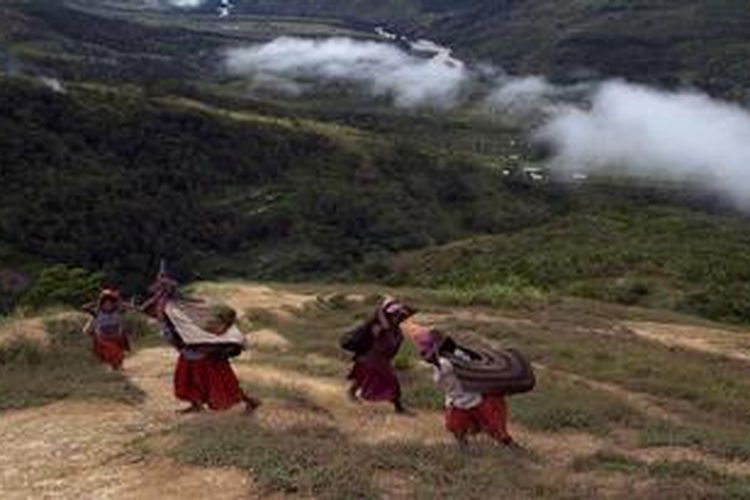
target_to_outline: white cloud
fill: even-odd
[[[464,67],[444,63],[441,59],[422,58],[412,55],[392,44],[355,40],[347,38],[331,38],[320,40],[283,37],[263,45],[230,50],[227,54],[226,65],[230,73],[252,76],[257,83],[268,80],[276,81],[283,79],[292,82],[314,79],[323,82],[343,81],[360,85],[374,96],[389,96],[397,106],[406,107],[427,105],[446,108],[456,104],[464,87],[472,77]]]
[[[618,81],[559,86],[539,76],[517,78],[504,75],[498,68],[482,66],[470,69],[463,65],[446,63],[440,56],[432,59],[416,56],[394,44],[339,38],[318,39],[280,38],[266,44],[231,50],[226,55],[226,67],[231,73],[250,77],[257,86],[297,95],[304,93],[312,86],[333,82],[346,82],[359,85],[372,95],[390,97],[395,105],[403,107],[428,106],[446,108],[473,105],[498,116],[508,117],[532,130],[532,138],[548,142],[556,153],[550,165],[555,168],[584,172],[613,167],[637,176],[701,179],[706,187],[717,190],[750,209],[750,111],[694,92],[669,92]]]
[[[171,6],[179,8],[183,8],[188,9],[193,8],[197,8],[205,4],[207,0],[166,0],[166,3]]]
[[[537,137],[550,143],[558,153],[552,162],[556,167],[588,171],[615,166],[638,176],[665,176],[678,179],[703,179],[710,188],[719,190],[746,207],[750,206],[750,112],[738,106],[716,100],[702,94],[685,92],[674,93],[622,82],[606,82],[593,93],[585,106],[576,107],[570,106],[556,112],[537,132]]]

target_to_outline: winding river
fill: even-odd
[[[374,30],[377,35],[386,40],[395,42],[400,41],[407,44],[413,52],[429,57],[432,61],[450,66],[462,68],[465,67],[465,63],[453,56],[453,50],[449,47],[443,46],[427,39],[421,39],[413,40],[405,36],[390,31],[384,27],[378,25]]]

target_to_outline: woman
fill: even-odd
[[[84,306],[84,310],[90,313],[93,317],[85,327],[84,331],[92,337],[94,353],[101,362],[111,365],[112,369],[117,371],[121,370],[126,351],[130,351],[130,345],[128,337],[123,321],[122,315],[126,308],[122,302],[119,293],[112,289],[103,289],[96,303]]]
[[[190,404],[179,413],[192,413],[202,411],[206,406],[212,410],[226,410],[240,403],[245,403],[245,413],[250,415],[261,405],[260,401],[247,395],[242,389],[224,350],[205,346],[192,347],[185,344],[167,311],[168,303],[177,297],[177,283],[168,277],[165,272],[160,272],[156,282],[149,288],[153,296],[140,308],[146,313],[159,320],[163,337],[178,350],[179,354],[174,375],[174,392],[178,399]]]
[[[362,399],[368,401],[388,401],[392,403],[396,412],[402,414],[407,413],[402,402],[400,384],[393,367],[393,360],[402,345],[404,338],[400,328],[400,324],[416,312],[400,303],[396,299],[386,298],[376,312],[373,318],[364,325],[360,330],[367,338],[366,347],[362,351],[355,353],[354,364],[347,378],[352,381],[349,391],[349,395],[352,400],[358,401]]]
[[[445,395],[445,424],[448,431],[452,433],[461,446],[466,446],[470,435],[483,432],[499,443],[508,446],[517,446],[509,433],[507,424],[508,416],[507,405],[504,396],[477,393],[465,390],[455,372],[448,355],[456,357],[469,356],[452,342],[445,342],[443,337],[439,332],[414,325],[414,332],[409,335],[414,339],[422,359],[433,367],[433,380]]]

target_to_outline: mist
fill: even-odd
[[[323,84],[337,82],[348,82],[359,86],[374,97],[385,97],[391,99],[394,105],[401,107],[430,106],[441,108],[450,108],[458,103],[466,86],[471,80],[471,75],[463,66],[448,64],[441,60],[418,57],[407,52],[392,44],[355,40],[347,38],[332,38],[320,40],[283,37],[263,45],[231,50],[227,53],[226,66],[230,74],[250,76],[256,89],[276,90],[280,88],[288,92],[301,92],[311,83]]]
[[[207,0],[166,0],[166,3],[174,7],[181,8],[197,8],[203,5]]]
[[[317,86],[339,82],[355,84],[372,96],[389,98],[395,106],[406,108],[426,106],[448,110],[458,108],[484,112],[487,118],[511,121],[528,133],[529,140],[544,143],[554,152],[547,167],[564,172],[592,172],[615,169],[619,172],[642,177],[699,181],[704,188],[716,190],[743,207],[750,207],[750,112],[742,107],[715,99],[695,91],[666,91],[622,81],[589,82],[570,85],[556,85],[541,76],[518,77],[505,74],[500,68],[446,63],[445,59],[419,57],[392,43],[336,38],[321,39],[280,38],[268,43],[229,51],[226,55],[226,68],[231,74],[249,77],[253,88],[299,95]]]
[[[534,134],[534,138],[550,144],[556,153],[551,162],[552,168],[591,172],[615,167],[632,175],[698,181],[706,187],[718,190],[743,207],[750,207],[750,112],[742,107],[713,99],[697,92],[668,92],[618,81],[601,83],[584,105],[551,109],[549,118]]]

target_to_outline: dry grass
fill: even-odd
[[[544,364],[535,393],[511,399],[511,430],[527,450],[513,453],[480,439],[464,454],[442,428],[442,397],[430,380],[428,368],[407,348],[397,359],[406,401],[419,414],[414,418],[395,417],[388,405],[355,405],[348,402],[345,393],[349,356],[338,349],[339,334],[370,314],[375,300],[352,296],[351,288],[326,286],[318,298],[299,286],[291,296],[313,296],[295,308],[260,307],[247,313],[245,327],[264,329],[274,342],[258,342],[252,351],[234,362],[244,386],[266,402],[252,422],[234,412],[180,420],[173,413],[170,378],[174,355],[166,348],[142,350],[131,362],[127,379],[109,373],[88,357],[88,345],[70,320],[47,325],[49,345],[21,344],[1,350],[0,381],[4,408],[37,405],[62,398],[105,398],[137,404],[171,444],[169,448],[151,447],[138,451],[138,459],[171,470],[243,470],[254,495],[329,498],[488,498],[500,492],[506,498],[749,498],[750,428],[741,417],[750,395],[743,378],[750,370],[742,361],[653,343],[617,327],[623,316],[599,314],[556,302],[520,312],[432,305],[430,293],[408,292],[427,318],[449,331],[470,329],[504,345],[516,345]],[[284,297],[284,290],[232,285],[243,296]],[[123,411],[133,405],[115,405],[110,411]]]
[[[313,393],[316,380],[340,380],[334,385],[342,391],[349,358],[336,347],[340,333],[369,314],[373,304],[329,291],[291,316],[273,318],[273,328],[291,342],[288,350],[282,352],[263,346],[241,371],[251,377],[261,375],[259,363],[287,370],[253,388],[272,402],[265,409],[268,421],[238,430],[241,446],[207,423],[180,429],[185,439],[176,456],[191,463],[233,465],[249,470],[266,491],[324,498],[385,496],[390,497],[443,497],[478,498],[499,490],[508,498],[626,498],[721,497],[741,494],[745,485],[742,469],[718,457],[744,458],[744,436],[721,427],[715,417],[736,414],[736,405],[713,393],[715,387],[691,387],[685,377],[719,373],[717,383],[746,371],[743,365],[720,363],[705,354],[672,350],[634,337],[620,338],[606,333],[621,331],[600,315],[587,316],[584,309],[555,311],[563,305],[553,303],[506,315],[494,309],[458,309],[432,304],[432,294],[408,293],[423,311],[423,318],[431,318],[449,330],[472,329],[506,345],[517,345],[555,369],[540,371],[537,391],[512,400],[512,427],[529,448],[528,454],[508,454],[488,444],[478,444],[469,455],[462,455],[445,435],[445,441],[424,441],[409,425],[384,420],[384,425],[401,427],[402,439],[361,439],[356,434],[376,432],[368,420],[382,419],[379,409],[368,417],[368,407],[347,410],[343,395]],[[407,346],[397,359],[407,403],[420,412],[415,426],[441,425],[433,413],[442,407],[442,398],[429,379],[429,372]],[[688,480],[685,470],[702,465],[710,472]],[[673,411],[685,416],[686,426],[661,417]],[[277,423],[293,413],[295,425],[280,432]],[[633,398],[634,393],[644,400],[659,402],[661,413]],[[644,461],[651,450],[665,449],[660,460]],[[659,369],[677,363],[676,374],[662,375]],[[299,380],[290,387],[281,380]],[[642,370],[645,363],[654,371]]]
[[[76,315],[46,321],[46,342],[41,342],[33,338],[20,336],[0,346],[0,410],[16,409],[40,405],[63,399],[108,399],[123,402],[135,403],[142,399],[143,394],[121,374],[113,372],[98,362],[91,352],[90,341],[81,331],[84,319]]]

